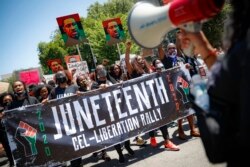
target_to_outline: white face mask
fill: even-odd
[[[173,49],[170,51],[168,51],[168,55],[173,58],[177,55],[177,49]]]
[[[173,53],[171,54],[175,56],[177,55],[177,49],[174,49]]]
[[[174,50],[171,55],[168,55],[173,58],[176,57],[177,53],[177,49],[174,49]]]

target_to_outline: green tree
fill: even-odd
[[[58,41],[54,42],[55,41],[52,41],[48,43],[42,42],[40,42],[38,46],[39,56],[38,54],[40,62],[42,69],[45,74],[49,74],[50,72],[50,70],[47,64],[47,61],[51,59],[61,59],[62,62],[64,62],[64,56],[67,55],[67,51],[59,45]],[[63,64],[64,66],[65,68],[65,64]]]
[[[115,60],[117,60],[119,55],[117,46],[116,45],[112,46],[106,46],[105,33],[102,25],[102,21],[106,20],[106,19],[119,17],[121,20],[125,34],[126,34],[126,39],[130,39],[130,37],[128,33],[127,22],[127,16],[129,11],[132,7],[134,5],[135,1],[131,0],[111,0],[102,5],[98,3],[96,3],[90,6],[88,10],[88,15],[86,19],[84,21],[84,25],[85,25],[88,38],[93,46],[93,49],[99,63],[101,62],[103,58],[105,58],[109,59],[113,64]],[[133,44],[131,52],[135,53],[139,51],[139,47],[134,44]],[[122,55],[125,51],[125,47],[123,43],[118,43]]]
[[[99,64],[103,58],[109,59],[112,63],[118,59],[119,54],[116,45],[112,46],[107,46],[105,39],[105,34],[104,30],[102,26],[102,21],[111,18],[120,17],[122,22],[125,33],[127,38],[130,39],[128,33],[127,24],[126,19],[127,21],[127,14],[133,5],[135,0],[110,0],[106,3],[102,4],[96,2],[88,8],[87,18],[81,18],[82,25],[89,41],[89,43],[81,44],[79,46],[80,52],[83,60],[86,60],[90,69],[94,67],[93,57],[91,52],[90,45],[91,45],[94,55],[97,59]],[[49,74],[49,69],[47,66],[47,62],[49,59],[58,58],[64,61],[64,55],[73,55],[78,54],[77,50],[75,46],[70,47],[66,47],[61,37],[59,30],[57,29],[52,33],[51,37],[51,41],[47,43],[45,42],[40,42],[38,46],[39,56],[40,63],[45,74]],[[139,47],[134,44],[132,47],[132,53],[139,52]],[[120,43],[119,46],[122,54],[125,51],[124,44]]]
[[[105,39],[105,33],[102,25],[102,21],[112,18],[120,17],[127,40],[132,40],[128,32],[127,19],[128,13],[136,1],[137,0],[110,0],[103,4],[96,2],[91,5],[88,9],[88,13],[86,18],[81,18],[81,20],[84,30],[89,41],[89,44],[80,44],[79,46],[82,59],[87,61],[90,69],[94,68],[93,57],[91,52],[90,45],[91,45],[93,53],[99,63],[105,58],[109,59],[112,64],[117,60],[119,55],[118,50],[116,45],[112,46],[107,46]],[[79,54],[75,46],[70,47],[66,47],[61,37],[59,30],[57,29],[52,33],[50,42],[40,42],[38,46],[39,56],[40,63],[45,74],[49,72],[47,65],[47,60],[54,58],[59,58],[64,61],[64,55],[72,55]],[[231,11],[231,7],[229,3],[226,3],[224,6],[222,11],[213,19],[203,24],[203,30],[212,44],[216,47],[221,44],[221,39],[223,31],[223,27],[224,21],[227,15]],[[168,32],[168,38],[170,42],[175,42],[175,30]],[[137,53],[140,51],[140,47],[133,43],[131,49],[131,53]],[[124,43],[118,43],[122,55],[125,51],[125,47]]]
[[[226,2],[221,12],[216,16],[212,19],[211,19],[207,22],[204,23],[202,29],[206,35],[211,44],[215,47],[218,47],[222,45],[222,38],[224,30],[224,23],[227,17],[232,11],[232,7],[230,3]]]

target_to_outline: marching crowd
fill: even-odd
[[[210,70],[210,77],[208,81],[209,110],[199,118],[196,111],[197,120],[200,119],[203,126],[197,131],[194,125],[194,114],[187,117],[189,123],[191,135],[197,137],[201,135],[208,159],[213,163],[226,162],[228,166],[246,166],[248,163],[248,156],[244,151],[249,149],[248,133],[250,128],[249,119],[249,91],[249,64],[250,44],[249,22],[245,21],[250,17],[250,4],[248,0],[231,0],[230,2],[233,8],[230,21],[225,36],[227,52],[224,57],[219,57],[218,50],[212,46],[202,31],[193,33],[191,32],[180,31],[182,46],[193,44],[196,52],[200,54],[205,63]],[[11,109],[22,106],[39,103],[40,102],[46,104],[48,100],[55,98],[60,98],[66,95],[76,94],[98,88],[104,89],[108,86],[124,80],[142,76],[155,71],[160,72],[163,68],[167,69],[182,64],[189,70],[191,76],[197,73],[203,74],[199,67],[200,65],[195,52],[192,58],[186,56],[183,51],[179,48],[178,41],[176,44],[170,43],[166,46],[160,46],[158,49],[159,53],[158,57],[150,65],[140,54],[130,60],[130,49],[131,43],[127,42],[125,60],[127,68],[126,75],[119,65],[111,65],[110,68],[102,65],[98,65],[95,72],[88,75],[78,76],[75,83],[71,79],[70,75],[67,75],[62,71],[55,73],[55,87],[46,84],[47,82],[42,85],[37,85],[34,89],[27,91],[25,84],[21,81],[15,81],[12,86],[13,93],[6,92],[2,94],[0,99],[1,109],[0,115],[2,120],[5,110]],[[4,128],[1,124],[1,132],[0,136],[2,145],[8,157],[10,166],[14,164]],[[165,149],[177,152],[180,148],[170,141],[166,126],[160,128],[163,135]],[[178,120],[178,131],[180,140],[186,137],[182,129],[182,120]],[[125,162],[120,143],[115,147],[119,155],[119,160],[121,163]],[[94,153],[94,155],[100,154],[102,158],[108,161],[111,160],[105,149],[100,152]],[[132,155],[136,154],[130,147],[130,141],[125,141],[125,148]],[[154,137],[154,130],[150,134],[150,144],[154,147],[157,143]],[[73,166],[80,166],[81,158],[70,162]],[[139,135],[136,142],[141,145],[145,143]]]
[[[154,72],[161,72],[162,70],[171,68],[183,64],[190,74],[192,76],[199,73],[199,67],[204,66],[195,53],[193,57],[186,56],[178,44],[178,35],[181,31],[177,31],[177,44],[171,43],[165,46],[160,46],[158,49],[159,55],[151,62],[147,62],[142,55],[138,55],[133,58],[130,58],[130,52],[131,42],[129,41],[125,43],[126,47],[125,59],[126,69],[122,68],[119,64],[113,64],[109,66],[106,59],[103,63],[96,66],[96,70],[90,74],[80,75],[73,79],[72,75],[68,71],[60,70],[54,75],[54,80],[47,81],[43,80],[43,83],[36,85],[30,85],[26,87],[25,83],[19,80],[15,81],[12,86],[13,92],[6,92],[0,95],[1,113],[1,119],[4,114],[4,111],[28,105],[40,103],[46,104],[50,99],[57,99],[75,94],[80,95],[84,92],[96,89],[104,89],[110,85],[122,82],[126,80],[142,76]],[[164,141],[164,147],[170,151],[179,151],[180,149],[177,145],[172,142],[168,133],[168,126],[166,125],[159,128],[161,130]],[[3,126],[1,123],[1,142],[8,157],[10,166],[14,165],[6,134]],[[187,117],[190,129],[190,135],[194,137],[199,137],[200,135],[195,126],[194,119],[195,115],[192,114]],[[114,146],[119,156],[119,162],[124,164],[125,160],[122,150],[122,143]],[[178,137],[182,140],[186,140],[186,135],[183,130],[182,125],[182,118],[178,122]],[[107,161],[111,159],[105,149],[99,152],[93,153],[93,156],[97,156]],[[150,136],[150,144],[153,148],[157,146],[157,142],[155,136],[155,131],[151,131],[148,135]],[[134,151],[130,148],[130,140],[124,141],[124,146],[130,155],[135,155]],[[137,146],[145,145],[147,141],[144,140],[140,135],[135,138]],[[71,166],[80,166],[82,159],[80,158],[75,160],[71,161]]]

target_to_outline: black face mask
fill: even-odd
[[[106,80],[104,81],[102,81],[98,80],[98,84],[101,85],[102,84],[106,84]]]
[[[61,77],[56,79],[58,84],[66,83],[67,82],[67,78],[65,77]]]
[[[0,106],[0,112],[1,114],[4,110],[4,107]]]
[[[15,93],[16,95],[20,97],[25,96],[25,91],[19,93]]]
[[[7,108],[11,105],[11,102],[7,102],[3,103],[4,108],[8,107]]]

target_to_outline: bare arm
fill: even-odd
[[[189,46],[191,42],[193,44],[195,48],[197,53],[199,53],[209,69],[210,69],[212,65],[216,62],[217,58],[217,54],[216,49],[214,49],[202,31],[193,33],[189,32],[184,32],[186,31],[182,30],[181,35],[181,44],[183,48],[185,48]]]
[[[133,70],[133,68],[130,62],[130,53],[131,43],[129,40],[127,43],[126,41],[126,45],[125,60],[126,66],[129,74],[132,74]]]
[[[158,48],[159,58],[161,60],[163,60],[165,55],[164,51],[162,47],[162,46],[161,44]]]

